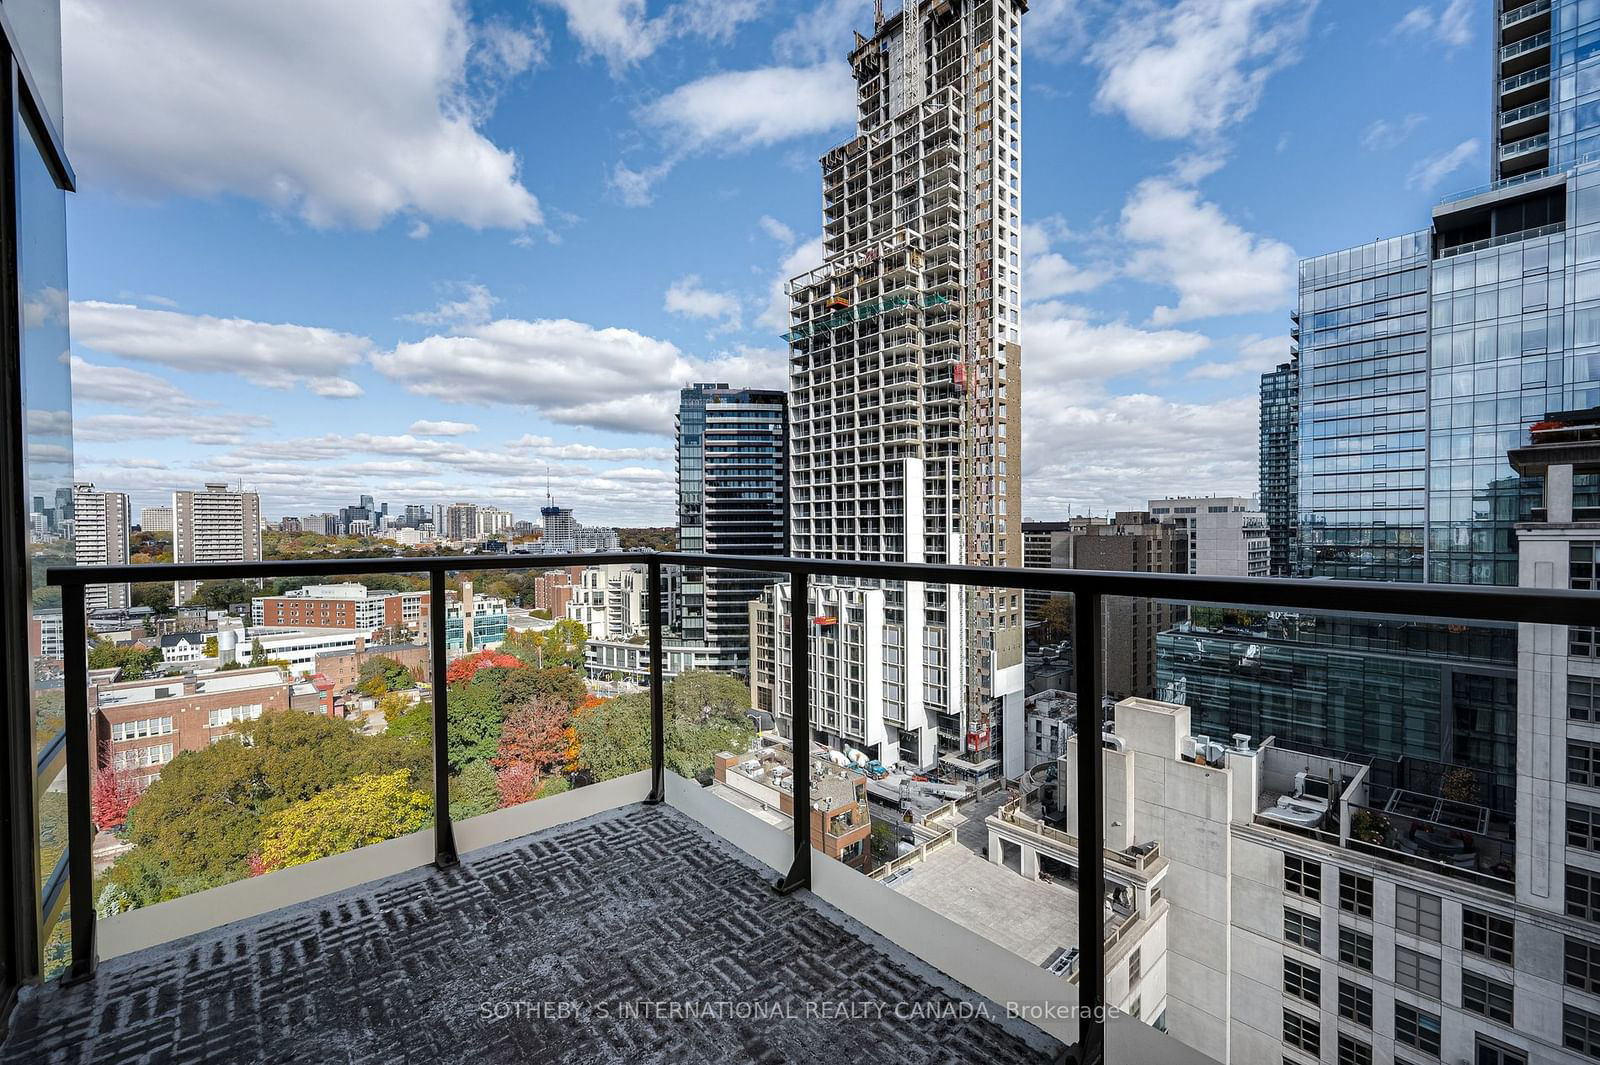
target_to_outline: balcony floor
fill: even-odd
[[[785,899],[770,889],[770,871],[673,808],[632,805],[479,851],[451,870],[422,869],[107,962],[91,982],[32,989],[18,1006],[0,1060],[7,1063],[266,1062],[859,1062],[863,1056],[901,1063],[985,1061],[986,1065],[1050,1061],[1062,1046],[805,892]],[[674,1002],[724,1010],[722,1017],[622,1016],[629,1006]],[[855,1015],[822,1012],[843,1005]]]

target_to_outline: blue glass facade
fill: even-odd
[[[1295,570],[1298,575],[1379,580],[1421,580],[1424,572],[1428,315],[1430,233],[1422,231],[1300,261],[1299,531]]]
[[[1266,519],[1271,554],[1269,571],[1272,576],[1290,576],[1296,539],[1298,504],[1299,363],[1297,359],[1282,364],[1262,377],[1260,392],[1259,488],[1262,511]]]

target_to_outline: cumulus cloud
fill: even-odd
[[[1062,382],[1097,382],[1118,376],[1158,371],[1201,353],[1212,344],[1204,334],[1177,330],[1148,330],[1122,322],[1096,322],[1087,311],[1053,300],[1027,306],[1023,315],[1028,361],[1028,386],[1024,401],[1024,411],[1047,398],[1044,390]]]
[[[479,426],[472,423],[443,420],[419,420],[412,423],[408,432],[416,436],[445,437],[465,435],[479,432]]]
[[[654,132],[668,149],[664,159],[637,169],[618,162],[611,172],[611,185],[626,205],[641,206],[651,202],[653,187],[687,156],[706,151],[731,152],[769,146],[792,139],[848,127],[856,113],[855,86],[847,63],[830,62],[806,67],[779,66],[711,74],[680,86],[640,110],[640,122]]]
[[[413,214],[472,226],[522,229],[542,222],[539,202],[522,184],[517,155],[492,143],[480,129],[500,86],[543,59],[542,37],[536,27],[499,21],[475,31],[457,0],[343,0],[209,1],[202,18],[187,0],[65,0],[62,11],[69,150],[82,176],[144,195],[244,196],[318,227],[374,228],[396,215]]]
[[[71,314],[75,344],[130,360],[155,363],[179,370],[197,373],[237,373],[252,384],[285,390],[299,383],[322,395],[343,396],[360,395],[360,389],[342,376],[361,361],[372,347],[367,338],[316,327],[189,314],[99,301],[73,301]]]
[[[784,287],[787,281],[804,272],[822,264],[824,256],[823,242],[820,235],[793,247],[783,258],[768,286],[767,305],[757,318],[757,325],[780,334],[790,329],[789,307],[790,302]]]
[[[1130,275],[1174,288],[1180,296],[1176,305],[1156,307],[1150,319],[1158,325],[1212,316],[1275,309],[1286,306],[1292,295],[1296,254],[1285,242],[1250,233],[1228,218],[1217,204],[1202,199],[1198,190],[1166,177],[1157,177],[1139,183],[1124,206],[1121,219],[1123,235],[1136,246],[1125,267]]]
[[[75,401],[101,403],[117,406],[172,412],[187,410],[200,406],[200,402],[164,378],[130,368],[89,362],[77,356],[71,356],[72,392]]]
[[[1094,102],[1099,109],[1120,113],[1147,135],[1165,139],[1210,138],[1255,112],[1270,76],[1297,61],[1317,0],[1179,0],[1174,5],[1141,0],[1128,3],[1096,31],[1097,41],[1088,48],[1087,57],[1101,74]]]
[[[766,234],[774,240],[785,246],[792,245],[796,239],[796,235],[792,228],[781,221],[764,214],[758,221],[759,225]]]
[[[499,301],[485,285],[473,283],[459,283],[446,287],[451,291],[460,292],[460,299],[442,301],[432,310],[412,313],[401,316],[402,320],[424,325],[453,326],[478,324],[490,320],[494,307]]]
[[[762,0],[682,0],[657,17],[648,17],[645,0],[544,0],[545,4],[563,11],[569,34],[578,41],[585,54],[605,59],[614,75],[650,56],[667,41],[677,37],[696,37],[727,43],[742,25],[762,13]]]
[[[1438,154],[1419,160],[1412,168],[1407,179],[1407,187],[1430,193],[1447,177],[1477,157],[1480,151],[1480,141],[1475,138],[1470,138]]]
[[[1040,301],[1093,290],[1111,278],[1115,272],[1108,264],[1102,263],[1086,266],[1073,262],[1052,248],[1055,243],[1073,240],[1074,236],[1061,218],[1053,216],[1034,223],[1024,223],[1022,227],[1022,287],[1025,298],[1031,301]]]
[[[688,275],[674,281],[665,292],[664,309],[671,313],[693,318],[719,320],[723,329],[734,330],[741,328],[741,302],[734,293],[707,289],[698,275]]]
[[[1291,342],[1288,336],[1266,337],[1251,335],[1242,338],[1236,343],[1240,355],[1233,360],[1205,362],[1191,368],[1186,375],[1189,379],[1206,380],[1226,380],[1245,375],[1258,376],[1280,363],[1288,360]]]

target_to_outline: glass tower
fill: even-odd
[[[1290,575],[1296,528],[1299,387],[1298,355],[1262,376],[1260,395],[1259,488],[1261,509],[1265,515],[1270,546],[1270,575],[1277,577]]]

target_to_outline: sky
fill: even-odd
[[[63,0],[65,136],[80,188],[68,202],[76,476],[131,495],[135,510],[217,479],[260,492],[267,517],[331,510],[369,493],[392,507],[474,500],[535,520],[547,487],[585,523],[675,525],[671,424],[679,387],[696,380],[780,388],[786,380],[782,280],[820,263],[820,155],[853,136],[852,29],[871,28],[871,0],[140,0]],[[1423,227],[1440,195],[1488,181],[1490,0],[1033,0],[1023,22],[1023,500],[1030,520],[1137,507],[1160,495],[1255,493],[1258,375],[1286,358],[1296,259]]]

